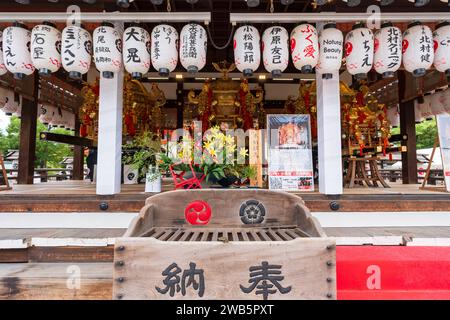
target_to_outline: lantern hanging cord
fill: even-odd
[[[233,38],[234,32],[234,25],[232,25],[232,27],[230,35],[228,40],[224,46],[220,46],[216,45],[211,35],[209,24],[206,27],[208,35],[208,36],[213,47],[217,50],[222,50],[228,47],[230,44]]]

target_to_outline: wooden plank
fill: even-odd
[[[114,253],[114,245],[102,247],[30,247],[28,250],[28,258],[29,262],[37,262],[41,263],[52,262],[58,263],[63,262],[74,262],[78,263],[89,262],[112,262]]]
[[[267,233],[274,238],[275,238],[275,241],[284,241],[284,239],[282,238],[272,230],[270,229],[266,231],[268,232]]]
[[[112,295],[112,278],[113,268],[112,263],[78,263],[75,265],[71,263],[9,263],[7,264],[0,264],[0,299],[17,300],[41,299],[50,300],[68,300],[111,299]]]
[[[24,249],[0,249],[0,263],[21,263],[28,262],[28,251],[25,247]]]
[[[184,230],[184,233],[178,241],[180,242],[185,241],[192,232],[188,230]]]
[[[271,265],[278,265],[278,268],[269,269],[280,271],[279,275],[283,277],[278,283],[287,290],[283,294],[279,290],[268,296],[268,300],[277,299],[336,299],[335,262],[335,250],[326,248],[334,245],[334,240],[326,238],[297,239],[289,242],[263,241],[251,242],[164,242],[151,238],[118,238],[116,245],[123,246],[124,250],[115,252],[114,279],[124,278],[122,282],[114,281],[114,290],[113,295],[115,299],[257,299],[262,301],[263,297],[250,290],[246,292],[242,288],[247,288],[251,286],[250,275],[252,267],[262,266],[264,261]],[[170,291],[164,292],[166,287],[163,283],[165,277],[160,274],[169,267],[173,271],[177,267],[181,270],[189,270],[190,263],[194,263],[197,271],[203,270],[204,282],[204,290],[203,295],[189,284],[184,293],[174,290],[170,297]],[[198,283],[202,282],[197,273],[195,279]]]
[[[173,235],[168,239],[165,241],[176,241],[182,232],[183,232],[182,229],[177,229]]]

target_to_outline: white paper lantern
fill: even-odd
[[[419,103],[418,99],[414,100],[414,106],[415,118],[415,122],[418,123],[422,122],[424,120],[424,116],[422,114],[422,110],[424,109],[424,105],[423,103]]]
[[[53,117],[54,109],[52,106],[46,103],[44,103],[39,106],[39,110],[38,117],[39,121],[45,125],[49,125]]]
[[[436,69],[440,72],[444,72],[448,76],[450,76],[450,23],[442,23],[436,27],[436,29],[433,34],[434,44],[434,65]]]
[[[133,79],[141,79],[143,75],[147,73],[151,65],[151,59],[150,55],[151,49],[151,43],[150,34],[143,28],[135,26],[131,26],[124,31],[123,38],[123,57],[125,69],[130,73]]]
[[[251,76],[259,67],[261,58],[260,43],[260,36],[258,31],[254,26],[245,25],[247,26],[242,26],[237,29],[234,35],[233,43],[234,51],[234,56],[235,64],[238,70],[244,74],[244,76]]]
[[[263,63],[266,70],[271,73],[273,77],[277,77],[281,76],[282,72],[288,67],[289,59],[289,35],[287,31],[284,27],[280,26],[274,26],[265,30],[262,36],[262,41]]]
[[[119,72],[122,68],[122,37],[119,31],[115,29],[113,24],[104,22],[101,26],[95,29],[93,35],[93,54],[96,67],[103,77],[109,79],[113,78],[115,73]]]
[[[17,112],[20,107],[19,102],[20,104],[20,97],[19,95],[14,93],[12,90],[8,90],[8,91],[7,95],[5,99],[5,103],[2,109],[4,111],[7,116],[11,116],[15,114],[17,114]]]
[[[92,38],[88,31],[79,26],[73,25],[65,28],[62,33],[62,47],[61,52],[63,68],[69,73],[69,77],[73,79],[81,79],[83,74],[86,74],[89,70],[91,65],[92,43]]]
[[[15,23],[14,25],[5,29],[3,33],[3,58],[7,70],[14,74],[14,78],[19,79],[23,79],[24,77],[33,73],[35,69],[32,63],[30,52],[31,38],[31,32],[23,25],[19,23]]]
[[[184,26],[180,34],[180,61],[182,66],[190,73],[195,73],[203,69],[206,64],[207,50],[207,34],[205,29],[201,25],[193,23]]]
[[[413,74],[413,76],[417,77],[425,75],[427,69],[431,67],[434,60],[433,38],[431,29],[428,26],[422,25],[419,21],[410,25],[403,35],[402,47],[403,55],[402,59],[405,70]]]
[[[7,101],[8,101],[9,93],[10,90],[6,89],[7,88],[0,87],[0,110],[3,109],[4,106]]]
[[[31,38],[31,56],[34,67],[37,69],[40,75],[47,76],[58,71],[61,66],[61,32],[51,23],[45,22],[41,25],[37,25],[32,29]]]
[[[317,64],[319,60],[319,54],[318,35],[317,31],[313,25],[304,23],[306,24],[301,24],[292,30],[290,37],[290,41],[292,60],[295,68],[302,71],[302,73],[309,73],[313,72],[313,69]]]
[[[400,123],[400,116],[398,110],[398,106],[397,106],[387,109],[387,118],[390,123],[392,127],[398,127]]]
[[[316,71],[321,74],[323,79],[331,79],[333,73],[339,71],[342,63],[343,47],[344,42],[342,32],[336,28],[336,23],[330,23],[325,25],[323,29],[319,34],[319,60],[316,67]]]
[[[438,91],[431,95],[431,112],[433,115],[437,115],[446,113],[445,102],[445,91]]]
[[[361,24],[356,24],[350,32],[346,34],[344,49],[345,49],[346,67],[349,73],[359,80],[367,78],[367,73],[372,69],[374,54],[374,37],[372,31]]]
[[[394,77],[395,73],[401,65],[402,51],[402,34],[400,29],[392,25],[392,23],[384,23],[381,29],[376,32],[374,38],[374,68],[377,73],[382,74],[383,78]]]
[[[51,126],[55,128],[56,127],[63,127],[63,118],[62,109],[58,107],[54,107],[53,111],[53,115],[52,119],[49,124]]]
[[[179,40],[178,33],[176,29],[169,25],[162,24],[157,26],[152,30],[151,37],[151,62],[156,70],[158,71],[161,76],[169,76],[170,72],[174,71],[177,65],[178,61],[178,54]]]
[[[7,73],[7,70],[4,62],[3,53],[3,33],[4,32],[0,31],[0,76],[1,76]]]

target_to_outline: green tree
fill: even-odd
[[[437,134],[437,126],[434,118],[431,120],[427,120],[420,123],[416,124],[415,129],[416,127],[416,143],[417,149],[421,149],[432,148],[434,144]],[[391,134],[400,134],[400,128],[399,127],[391,129]]]
[[[48,141],[43,141],[39,139],[40,133],[44,131],[48,131],[48,127],[40,122],[38,120],[37,128],[36,151],[35,167],[46,167],[53,168],[62,166],[59,163],[67,156],[71,156],[71,149],[69,145],[56,143]],[[6,130],[6,135],[0,133],[0,152],[4,153],[8,150],[19,149],[20,118],[13,116]],[[53,132],[61,134],[68,134],[67,130],[60,128],[50,130]]]

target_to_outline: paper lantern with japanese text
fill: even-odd
[[[234,58],[235,64],[238,70],[244,74],[244,76],[251,76],[259,67],[261,58],[260,45],[260,36],[258,30],[254,27],[249,25],[245,25],[238,28],[235,33],[233,38]]]
[[[58,71],[61,66],[61,32],[51,23],[45,21],[42,25],[37,25],[32,29],[31,38],[31,56],[34,67],[38,70],[39,74],[43,76],[47,76]]]
[[[19,118],[21,118],[22,106],[22,97],[21,95],[17,95],[15,99],[16,107],[15,112],[14,110],[13,115]]]
[[[349,33],[346,34],[344,48],[346,60],[346,67],[349,73],[354,76],[358,80],[364,79],[367,77],[367,73],[372,69],[374,56],[374,37],[372,31],[361,24],[356,24]]]
[[[39,105],[38,116],[39,121],[45,125],[48,125],[51,121],[53,117],[54,108],[50,105],[46,103],[44,103]]]
[[[11,91],[5,88],[1,87],[0,88],[0,110],[2,110],[4,106],[9,99],[9,91]]]
[[[444,72],[449,78],[450,74],[450,24],[447,22],[438,25],[435,30],[433,34],[434,46],[434,65],[436,69],[440,72]]]
[[[444,104],[445,102],[445,92],[441,90],[442,91],[437,91],[431,95],[431,105],[430,103],[431,108],[431,112],[433,115],[437,115],[446,113],[446,109]]]
[[[444,91],[443,95],[444,97],[443,101],[444,108],[449,115],[450,113],[450,88],[448,88]]]
[[[295,68],[302,71],[302,73],[309,73],[313,72],[313,69],[317,64],[319,60],[319,55],[318,34],[316,28],[310,24],[305,24],[299,25],[293,29],[290,35],[290,45],[292,60]]]
[[[402,51],[402,34],[400,29],[392,25],[392,23],[384,23],[381,27],[381,29],[376,32],[374,38],[374,68],[377,73],[382,74],[383,78],[387,78],[394,77],[395,73],[401,65]]]
[[[323,29],[319,34],[319,60],[316,67],[316,71],[321,74],[323,79],[331,79],[334,72],[338,72],[342,64],[343,46],[343,35],[341,31],[337,29],[335,23],[329,23],[324,25]]]
[[[180,61],[182,66],[190,73],[195,73],[203,69],[206,64],[207,46],[207,34],[205,29],[201,25],[193,23],[190,23],[182,28],[180,35]]]
[[[23,79],[24,77],[33,73],[35,69],[32,63],[30,52],[31,38],[31,32],[26,27],[26,26],[19,23],[14,23],[14,25],[5,29],[3,33],[3,57],[5,65],[8,71],[14,74],[14,78],[19,79]]]
[[[421,22],[416,22],[409,25],[408,29],[404,32],[402,44],[403,57],[402,58],[405,70],[411,73],[416,77],[422,76],[426,74],[426,70],[432,66],[434,59],[433,38],[431,29],[427,26],[420,23]]]
[[[17,114],[17,112],[20,107],[20,95],[11,90],[7,90],[6,96],[4,100],[4,104],[2,109],[4,113],[8,116],[13,116],[11,115]]]
[[[427,94],[424,96],[423,103],[420,107],[421,109],[421,114],[423,118],[428,119],[432,119],[433,115],[433,114],[431,106],[431,100],[432,96],[431,94]]]
[[[151,43],[150,34],[143,28],[136,26],[131,26],[125,30],[123,36],[123,58],[126,71],[130,73],[133,79],[141,79],[149,71],[151,64],[151,59],[150,55],[151,49]]]
[[[122,68],[122,36],[112,23],[103,22],[102,25],[95,29],[93,35],[93,52],[95,64],[98,70],[104,78],[109,79],[113,78],[115,73],[119,72]]]
[[[282,72],[288,67],[289,59],[289,35],[287,31],[284,27],[280,26],[274,26],[265,30],[262,36],[262,41],[263,63],[266,70],[271,73],[273,77],[281,76]]]
[[[3,33],[4,32],[0,31],[0,76],[1,76],[7,73],[8,69],[7,71],[4,61],[3,54]]]
[[[174,71],[177,65],[178,61],[178,56],[179,38],[177,30],[173,27],[169,25],[164,24],[156,26],[152,31],[151,36],[151,62],[154,68],[158,71],[159,75],[164,76],[169,76],[170,72]]]
[[[63,68],[69,73],[69,78],[81,80],[83,74],[86,74],[89,70],[91,65],[92,45],[92,38],[89,32],[82,28],[81,26],[72,25],[65,28],[62,33],[62,42],[61,55]]]
[[[62,128],[64,127],[63,122],[63,116],[62,109],[59,107],[55,107],[53,111],[53,115],[52,119],[49,124],[50,126],[54,127],[58,127]]]

